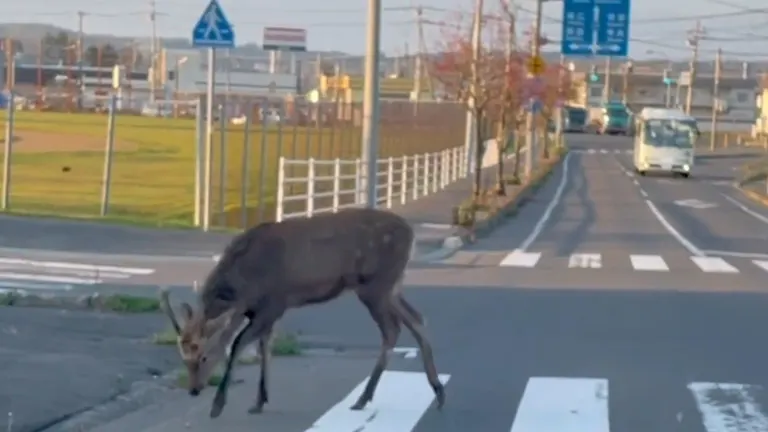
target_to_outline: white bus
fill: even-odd
[[[649,172],[658,172],[669,173],[687,178],[690,176],[694,164],[695,152],[695,146],[699,133],[696,120],[678,109],[644,108],[636,119],[634,147],[634,164],[636,172],[643,175]]]

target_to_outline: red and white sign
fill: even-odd
[[[263,37],[263,49],[270,51],[283,51],[306,52],[306,47],[307,33],[306,29],[275,27],[265,27]]]

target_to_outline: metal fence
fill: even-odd
[[[8,104],[5,116],[0,115],[0,126],[6,131],[2,148],[4,161],[2,209],[7,211],[89,218],[107,218],[151,225],[199,225],[204,210],[202,193],[209,184],[212,227],[240,228],[275,218],[279,160],[336,159],[348,160],[360,157],[362,110],[358,103],[310,103],[300,100],[268,100],[224,95],[216,101],[215,127],[212,142],[209,179],[205,178],[203,113],[198,108],[204,101],[160,101],[141,114],[121,112],[122,99],[109,96],[99,102],[105,109],[92,113],[42,112]],[[450,103],[413,103],[406,101],[381,101],[379,134],[380,158],[409,156],[439,151],[463,145],[465,111],[461,105]]]
[[[275,219],[279,221],[294,217],[311,216],[318,213],[335,212],[340,209],[362,205],[366,201],[364,185],[366,167],[362,159],[347,159],[320,160],[312,158],[305,160],[289,159],[282,156],[279,161],[278,170],[276,213]],[[468,171],[467,156],[463,146],[440,151],[411,156],[391,157],[378,161],[378,168],[375,177],[377,185],[378,205],[388,208],[414,200],[438,191],[460,178],[466,177]]]

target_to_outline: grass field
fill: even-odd
[[[15,212],[87,218],[99,216],[108,116],[101,114],[80,114],[37,112],[17,112],[15,117],[10,194],[10,210]],[[116,117],[115,134],[115,152],[108,219],[142,224],[182,226],[192,224],[194,211],[194,186],[196,127],[194,120],[153,118],[124,115]],[[324,127],[287,125],[251,128],[249,170],[244,181],[242,168],[245,138],[242,126],[228,125],[224,133],[226,146],[222,152],[220,129],[214,134],[213,195],[214,222],[221,226],[239,227],[242,184],[247,184],[247,205],[250,223],[258,222],[258,214],[273,218],[278,158],[282,156],[293,158],[354,158],[360,153],[360,127],[346,126]],[[409,123],[380,126],[380,156],[385,157],[436,151],[459,145],[463,140],[463,124],[438,124],[427,127]],[[223,176],[225,192],[222,199],[220,180]],[[0,127],[5,130],[5,117],[0,115]],[[222,217],[215,212],[222,207],[226,209]],[[226,162],[221,176],[222,156]]]

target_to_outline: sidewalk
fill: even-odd
[[[415,230],[417,246],[415,256],[421,256],[430,255],[439,251],[447,246],[445,242],[464,233],[464,228],[452,226],[452,209],[471,197],[473,186],[474,176],[470,175],[446,186],[444,189],[405,204],[393,206],[392,211],[404,217],[411,222]],[[487,186],[492,184],[495,179],[496,166],[494,165],[483,169],[483,184]]]

